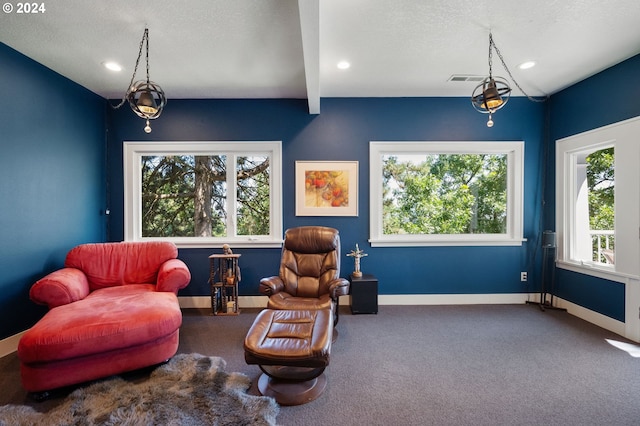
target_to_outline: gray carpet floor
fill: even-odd
[[[606,339],[630,343],[621,337],[561,311],[541,311],[536,305],[465,305],[461,306],[380,306],[378,315],[351,315],[347,307],[341,309],[338,340],[333,345],[330,364],[326,372],[328,383],[325,392],[319,399],[301,406],[281,408],[278,420],[279,425],[590,425],[640,425],[640,360],[609,344]],[[243,310],[239,316],[212,316],[208,310],[185,310],[179,352],[195,352],[223,357],[227,362],[227,371],[244,372],[254,381],[249,393],[258,394],[256,383],[261,372],[257,366],[245,364],[242,346],[244,337],[259,310]],[[56,404],[57,398],[39,404],[31,402],[19,383],[19,364],[15,353],[0,359],[0,405],[10,403],[29,404],[43,411]]]

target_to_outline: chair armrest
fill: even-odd
[[[178,259],[170,259],[162,264],[159,269],[156,284],[156,291],[171,292],[177,294],[179,290],[186,287],[190,283],[191,277],[190,271],[184,262]]]
[[[284,284],[282,280],[279,276],[271,276],[273,277],[268,277],[260,279],[259,291],[261,294],[269,296],[280,292],[284,290]]]
[[[350,284],[348,280],[344,278],[338,278],[331,281],[329,285],[329,291],[333,300],[337,300],[341,296],[348,295],[349,293]]]
[[[85,298],[90,292],[88,281],[86,275],[81,270],[74,268],[63,268],[52,272],[36,282],[31,288],[29,294],[31,300],[38,304],[47,305],[49,309],[74,302]]]

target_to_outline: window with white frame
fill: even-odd
[[[225,243],[232,244],[237,247],[280,246],[282,233],[281,172],[281,142],[124,142],[125,202],[125,240],[136,241],[166,239],[174,242],[180,247],[208,247]]]
[[[571,236],[573,243],[569,245],[569,257],[573,260],[579,262],[614,266],[615,259],[615,146],[608,142],[594,146],[584,147],[568,154],[572,185],[569,189],[570,197],[574,202],[568,205],[571,217],[571,227],[568,231]]]
[[[522,210],[523,196],[523,142],[370,142],[370,241],[373,246],[477,245],[521,245],[523,240]]]
[[[558,266],[588,274],[614,279],[606,274],[632,276],[637,277],[640,272],[639,262],[640,256],[639,230],[640,226],[640,174],[638,167],[640,152],[638,141],[640,133],[640,119],[631,119],[556,141],[556,223],[558,239]]]

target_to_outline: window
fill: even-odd
[[[614,280],[621,276],[638,276],[640,272],[639,213],[640,199],[638,162],[640,158],[638,139],[640,132],[640,119],[632,119],[556,141],[556,221],[558,241],[558,266],[579,272]]]
[[[281,196],[281,142],[124,142],[125,200],[125,239],[133,241],[167,239],[182,247],[207,247],[218,244],[227,243],[242,247],[266,246],[280,246],[282,233]]]
[[[593,263],[601,265],[615,265],[615,188],[614,147],[597,145],[569,153],[569,158],[573,184],[571,191],[574,202],[570,205],[573,218],[570,233],[572,234],[574,243],[569,246],[569,256],[572,260],[584,263]]]
[[[370,195],[371,213],[370,230],[372,246],[476,245],[520,245],[523,240],[522,221],[523,159],[523,142],[370,142]]]

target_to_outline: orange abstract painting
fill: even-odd
[[[348,207],[349,203],[349,174],[348,170],[332,170],[328,171],[318,170],[305,170],[305,207]]]

